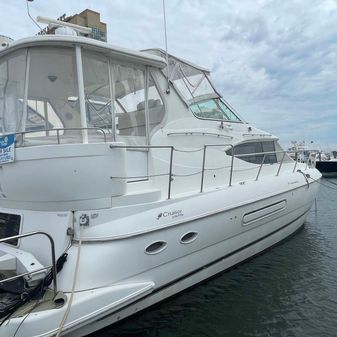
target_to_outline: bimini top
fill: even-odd
[[[160,68],[166,67],[166,61],[162,57],[147,53],[114,46],[107,43],[85,37],[61,35],[41,35],[22,39],[10,43],[5,47],[0,50],[0,57],[8,53],[22,48],[38,46],[74,46],[74,44],[82,46],[88,49],[113,56],[117,60],[128,61]]]

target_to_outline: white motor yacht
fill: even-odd
[[[84,336],[140,311],[270,248],[297,231],[303,224],[315,198],[321,175],[309,162],[298,162],[291,159],[279,144],[276,136],[258,129],[247,122],[229,106],[212,84],[208,70],[172,55],[167,58],[162,50],[131,51],[83,37],[64,35],[50,35],[27,38],[5,44],[0,52],[0,259],[0,337],[60,336]]]

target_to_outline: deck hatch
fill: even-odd
[[[13,236],[18,235],[20,231],[21,216],[16,214],[0,213],[0,239],[1,239]],[[18,243],[18,239],[17,239],[6,242],[9,244],[14,245],[16,246]]]

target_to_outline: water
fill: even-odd
[[[193,288],[171,299],[113,326],[108,327],[90,336],[93,337],[200,337],[254,337],[331,336],[337,336],[337,185],[330,185],[329,181],[337,183],[337,179],[326,179],[321,182],[336,189],[334,191],[322,185],[317,200],[317,216],[313,207],[308,217],[304,228],[289,240],[258,257],[232,270]]]

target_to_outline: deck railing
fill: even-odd
[[[8,282],[13,281],[24,276],[35,274],[35,273],[51,269],[52,271],[53,286],[54,298],[56,297],[57,293],[57,270],[56,266],[55,247],[54,241],[52,237],[48,234],[42,231],[33,231],[35,232],[30,232],[0,239],[0,244],[5,243],[12,240],[20,239],[26,237],[38,235],[42,235],[46,236],[49,240],[51,249],[51,253],[52,265],[29,272],[23,273],[9,278],[3,279],[0,280],[0,284]]]
[[[57,128],[49,129],[35,130],[19,132],[14,133],[16,140],[16,147],[25,147],[25,144],[26,136],[32,134],[42,133],[46,133],[47,134],[41,137],[43,137],[47,140],[51,140],[53,143],[54,139],[52,138],[56,136],[56,142],[57,144],[61,144],[61,140],[63,135],[62,132],[69,131],[82,131],[80,132],[89,131],[96,131],[97,136],[98,135],[102,135],[104,143],[108,142],[107,141],[107,136],[106,132],[103,128],[97,127],[89,127],[85,128],[79,127],[75,127],[71,128]]]
[[[259,165],[257,174],[255,180],[257,181],[259,178],[267,156],[275,155],[277,159],[278,154],[283,155],[280,161],[277,160],[278,166],[276,176],[279,176],[288,151],[277,151],[261,152],[242,154],[234,154],[235,147],[231,144],[205,144],[203,148],[188,150],[179,149],[173,146],[157,145],[115,145],[111,144],[109,148],[140,149],[150,150],[153,149],[170,149],[169,172],[157,174],[137,176],[113,177],[112,178],[129,180],[130,179],[146,179],[164,176],[168,176],[168,187],[167,198],[171,199],[172,183],[173,177],[178,175],[173,174],[173,162],[174,152],[194,152],[203,151],[202,159],[201,170],[185,176],[201,174],[200,191],[202,193],[204,189],[205,170],[211,170],[206,168],[206,160],[207,148],[218,147],[227,148],[227,150],[231,150],[231,157],[230,166],[211,169],[213,170],[229,168],[229,179],[228,186],[232,186],[234,167],[234,158],[237,157],[237,158],[253,156],[258,156],[262,157],[261,163]],[[315,166],[315,160],[310,158],[314,158],[311,153],[306,161],[306,170],[311,163]],[[295,172],[299,159],[294,160],[293,172]],[[304,151],[296,151],[296,153],[301,153]],[[252,167],[251,169],[256,169],[256,167]]]
[[[203,151],[201,166],[201,170],[185,176],[201,174],[200,185],[200,193],[204,190],[205,171],[210,170],[223,169],[224,167],[212,169],[206,168],[206,160],[207,150],[211,148],[218,148],[220,147],[227,148],[226,151],[230,150],[231,156],[230,166],[225,167],[229,168],[229,179],[228,186],[232,186],[234,167],[234,157],[241,158],[255,156],[262,158],[261,163],[259,163],[258,171],[255,178],[256,182],[259,178],[267,157],[273,155],[282,155],[280,162],[276,159],[279,164],[276,175],[278,177],[288,152],[289,153],[295,154],[293,172],[295,172],[299,161],[303,161],[304,156],[302,157],[298,155],[307,151],[302,150],[294,151],[280,151],[258,152],[243,154],[234,154],[235,147],[231,144],[205,144],[202,148],[187,150],[179,149],[173,146],[165,145],[118,145],[110,144],[110,148],[121,148],[133,150],[144,149],[148,151],[152,149],[170,149],[169,171],[170,172],[150,175],[121,177],[112,177],[116,178],[129,180],[132,179],[148,179],[152,177],[168,176],[168,187],[167,196],[169,200],[171,198],[172,184],[173,176],[178,176],[173,174],[173,162],[174,152],[194,152]],[[73,128],[61,128],[37,130],[14,133],[16,137],[16,147],[25,147],[25,135],[29,134],[45,132],[48,135],[43,137],[49,139],[55,135],[57,144],[61,144],[62,132],[69,131],[96,131],[96,133],[102,135],[105,144],[107,141],[107,133],[103,128],[97,127],[91,127],[83,128],[79,127]],[[315,165],[317,151],[310,153],[306,161],[306,170],[310,164]],[[251,169],[256,169],[256,167],[252,167]],[[50,133],[54,133],[54,135],[50,135]]]

